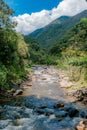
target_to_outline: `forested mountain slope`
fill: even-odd
[[[56,64],[56,57],[55,57],[51,55],[49,55],[49,51],[36,41],[35,39],[31,38],[29,37],[31,36],[24,36],[24,39],[26,43],[27,43],[29,47],[29,51],[30,57],[29,58],[31,62],[31,64],[44,64],[51,65]]]
[[[50,52],[52,54],[58,54],[64,52],[64,53],[67,52],[67,56],[70,55],[74,55],[74,54],[78,56],[84,52],[85,53],[87,53],[87,18],[82,18],[84,19],[80,19],[82,20],[70,30],[66,33],[62,39],[51,47]],[[72,50],[72,52],[69,51]]]
[[[67,31],[76,25],[81,19],[82,18],[83,18],[87,17],[87,10],[84,11],[72,17],[64,16],[61,17],[57,19],[45,27],[41,29],[37,30],[34,32],[29,35],[34,38],[41,44],[46,47],[49,47],[61,39]]]

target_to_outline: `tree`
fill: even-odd
[[[10,18],[14,12],[12,9],[10,9],[8,5],[2,0],[0,0],[0,28],[11,28],[13,24]]]
[[[0,0],[0,89],[5,87],[8,88],[6,87],[10,87],[14,84],[17,84],[21,82],[21,80],[25,75],[25,66],[24,61],[27,60],[28,55],[27,52],[27,46],[23,40],[22,36],[19,36],[14,29],[14,24],[11,20],[11,17],[14,11],[11,9],[9,7],[4,1],[5,0]]]

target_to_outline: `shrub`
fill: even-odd
[[[2,64],[0,62],[0,87],[4,87],[7,86],[7,71],[6,67]]]

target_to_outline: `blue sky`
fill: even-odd
[[[47,25],[51,22],[57,18],[61,17],[62,16],[73,16],[85,10],[87,10],[87,4],[86,0],[3,0],[9,4],[9,5],[15,12],[14,17],[13,15],[12,20],[17,22],[18,23],[15,29],[16,29],[16,31],[21,33],[25,35],[26,35],[36,30],[37,29],[42,28]]]
[[[9,5],[13,10],[14,8],[15,14],[13,15],[17,15],[16,16],[20,14],[28,13],[31,14],[33,12],[38,12],[44,9],[46,10],[50,10],[54,7],[57,7],[58,3],[62,0],[5,0]]]

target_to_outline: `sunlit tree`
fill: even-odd
[[[13,25],[11,19],[11,17],[14,12],[11,8],[10,10],[10,7],[3,1],[5,0],[0,0],[0,28],[4,28],[2,27],[6,28],[4,27],[9,28],[11,28],[11,25]]]

